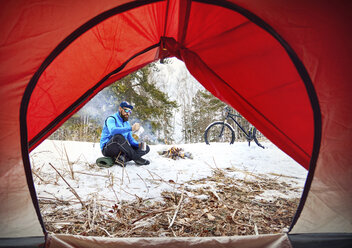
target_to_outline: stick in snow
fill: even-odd
[[[80,202],[81,203],[83,208],[85,208],[85,204],[83,203],[81,199],[77,193],[65,179],[55,167],[50,163],[49,164],[58,174],[64,181],[69,187],[71,191],[76,197]]]

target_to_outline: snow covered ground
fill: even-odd
[[[136,166],[133,161],[127,163],[125,168],[116,165],[110,168],[100,168],[96,166],[95,161],[101,155],[99,144],[95,143],[47,140],[30,153],[34,180],[38,196],[65,200],[74,202],[77,198],[70,189],[71,186],[83,201],[87,201],[92,197],[107,204],[124,200],[129,201],[139,198],[157,200],[161,199],[160,193],[164,191],[172,191],[181,184],[191,187],[199,186],[187,183],[191,180],[197,180],[211,176],[215,170],[220,170],[235,179],[256,180],[256,175],[264,175],[274,180],[283,181],[300,190],[284,193],[273,190],[266,191],[260,196],[266,199],[277,196],[284,198],[300,197],[307,175],[307,171],[270,142],[262,142],[266,149],[261,148],[253,144],[249,147],[246,142],[238,142],[232,145],[226,144],[186,144],[174,145],[192,154],[193,159],[188,158],[175,160],[158,155],[158,151],[168,150],[173,145],[152,145],[150,153],[144,157],[152,162],[146,166]]]

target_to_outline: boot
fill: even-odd
[[[115,163],[123,167],[124,167],[126,162],[127,162],[127,160],[124,154],[121,154],[116,158]]]
[[[138,165],[147,165],[151,163],[147,160],[141,157],[133,161]]]

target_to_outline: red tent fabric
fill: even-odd
[[[262,131],[305,167],[308,168],[313,144],[313,118],[312,109],[305,107],[311,105],[304,85],[295,67],[284,48],[272,35],[237,12],[216,5],[208,12],[209,4],[194,2],[189,8],[184,7],[184,13],[176,11],[168,11],[169,17],[165,17],[167,2],[157,2],[143,8],[134,8],[129,11],[115,14],[81,34],[63,50],[54,55],[53,60],[42,73],[32,93],[28,108],[28,140],[31,148],[57,128],[58,116],[66,120],[75,108],[72,104],[77,102],[83,93],[92,94],[86,92],[97,86],[104,77],[118,68],[131,57],[147,49],[152,49],[132,59],[118,74],[137,68],[141,65],[158,59],[158,44],[162,41],[163,48],[167,49],[168,53],[160,53],[161,56],[176,56],[185,61],[192,74],[219,98],[234,106]],[[181,15],[187,16],[179,26],[170,25]],[[170,1],[167,9],[177,9],[178,1]],[[70,88],[69,95],[66,89]]]
[[[351,37],[349,33],[351,2],[345,1],[268,1],[220,0],[114,1],[61,1],[48,0],[44,1],[2,1],[0,43],[0,85],[1,103],[0,126],[1,130],[0,143],[0,200],[7,203],[0,206],[0,217],[6,221],[0,223],[1,237],[40,235],[42,223],[31,176],[28,152],[33,149],[98,92],[111,83],[153,61],[170,56],[175,56],[184,61],[192,75],[218,98],[233,106],[277,146],[310,171],[304,195],[293,225],[293,231],[302,232],[352,232],[351,154],[349,148],[352,142],[352,116],[350,94],[352,88],[349,67],[351,63]],[[313,209],[318,205],[322,206],[318,212]],[[318,218],[323,215],[329,218]]]

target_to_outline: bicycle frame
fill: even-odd
[[[242,131],[245,135],[247,140],[253,140],[253,136],[250,136],[249,133],[247,133],[241,125],[236,121],[235,117],[238,117],[243,118],[242,116],[230,113],[231,112],[227,111],[227,114],[225,118],[224,122],[230,118],[231,119],[235,122],[235,123]]]
[[[222,138],[223,136],[224,131],[226,127],[230,129],[232,133],[229,137],[231,136],[231,139],[230,144],[233,144],[236,137],[235,131],[232,124],[228,123],[227,120],[230,119],[234,121],[235,125],[237,125],[244,134],[244,135],[248,142],[249,147],[252,140],[253,141],[254,140],[257,145],[262,148],[265,149],[265,147],[259,143],[259,142],[256,136],[257,132],[257,130],[253,125],[247,132],[235,118],[236,117],[244,118],[241,115],[233,114],[230,109],[226,107],[225,109],[226,111],[226,115],[224,120],[222,121],[216,121],[210,124],[205,130],[204,137],[206,144],[210,145],[210,142],[217,142],[213,140],[208,140],[208,136],[209,130],[217,130],[211,128],[215,125],[218,129],[221,125],[221,130],[214,133],[212,133],[219,137],[217,138]]]

